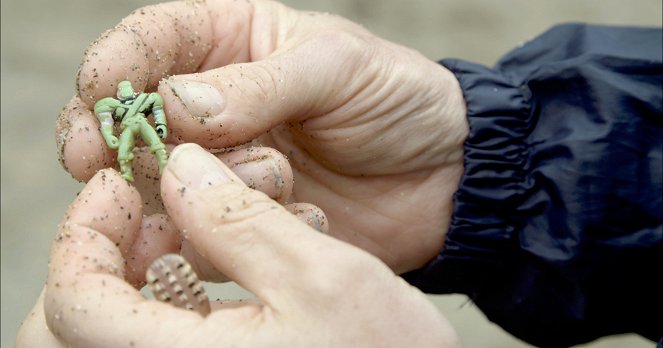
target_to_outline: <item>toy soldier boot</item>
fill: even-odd
[[[150,146],[150,151],[155,155],[159,168],[159,172],[162,173],[165,166],[167,164],[168,156],[166,151],[166,147],[163,143],[159,142]]]
[[[129,152],[127,157],[119,155],[118,156],[118,160],[120,167],[121,176],[126,180],[132,182],[134,181],[134,179],[132,171],[132,162],[134,158],[134,154],[131,152]]]

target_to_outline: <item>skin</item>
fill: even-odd
[[[333,15],[295,11],[275,2],[212,0],[205,2],[176,2],[147,7],[133,13],[115,28],[103,34],[87,51],[77,79],[78,95],[63,109],[57,129],[62,161],[66,169],[78,180],[88,180],[97,170],[114,165],[113,154],[94,130],[96,122],[89,111],[97,100],[114,95],[117,83],[129,79],[136,90],[157,90],[163,98],[170,131],[169,143],[193,142],[210,149],[228,147],[253,141],[252,145],[270,147],[287,156],[294,179],[293,195],[283,203],[306,202],[319,206],[328,217],[330,235],[364,249],[377,256],[398,273],[416,269],[435,256],[442,247],[452,208],[451,199],[463,170],[462,145],[468,131],[462,93],[452,73],[414,51],[380,39],[354,23]],[[151,180],[151,186],[136,184],[144,197],[156,197],[158,180]],[[141,176],[156,177],[150,171],[138,173],[142,164],[134,164],[136,180]],[[274,173],[287,181],[293,180],[285,174]]]
[[[60,226],[51,250],[48,282],[33,311],[22,325],[16,340],[16,347],[227,347],[353,347],[458,347],[457,336],[449,324],[421,292],[406,283],[375,257],[362,250],[315,231],[262,192],[250,189],[220,161],[197,145],[187,144],[175,149],[164,172],[161,185],[163,200],[174,224],[201,254],[206,255],[216,268],[256,295],[256,300],[243,302],[214,303],[211,314],[205,316],[160,302],[147,300],[127,282],[127,268],[136,262],[132,257],[136,241],[152,236],[141,219],[141,196],[113,169],[102,170],[94,176],[72,204]],[[147,248],[143,252],[154,254],[164,251]],[[128,212],[137,217],[128,220]]]
[[[99,170],[113,166],[116,160],[100,133],[92,108],[97,100],[114,95],[119,81],[130,80],[136,90],[156,91],[162,96],[170,130],[167,144],[198,143],[227,165],[220,168],[234,181],[208,190],[180,189],[201,183],[199,174],[173,175],[177,155],[173,153],[160,182],[155,159],[138,150],[134,164],[135,196],[145,201],[138,216],[164,212],[177,231],[186,232],[181,248],[203,279],[236,281],[258,296],[257,303],[232,304],[202,320],[199,316],[139,299],[121,271],[111,268],[112,274],[88,274],[92,260],[70,255],[84,251],[54,242],[48,286],[19,333],[17,342],[42,337],[44,321],[59,340],[81,346],[160,345],[196,346],[207,342],[261,346],[457,346],[454,331],[422,294],[394,275],[420,267],[441,250],[451,214],[451,199],[462,173],[463,144],[468,132],[462,93],[452,73],[416,52],[375,37],[360,26],[333,15],[295,11],[272,1],[211,0],[167,3],[139,9],[94,42],[86,53],[77,78],[77,95],[63,108],[56,129],[61,161],[74,178],[87,182],[95,199],[73,205],[93,217],[108,199],[99,197],[109,188],[99,183]],[[93,227],[74,233],[74,241],[101,245],[89,252],[106,255],[111,265],[139,268],[146,265],[131,265],[133,244],[142,229],[133,225],[122,230],[129,234],[117,240],[117,225]],[[69,311],[83,295],[101,323],[76,316],[54,319],[59,310]],[[167,235],[158,244],[180,249],[179,238]],[[90,233],[107,235],[111,242],[91,241]],[[206,167],[195,161],[184,167],[194,170]],[[133,312],[137,321],[117,321]],[[201,158],[199,149],[181,157]],[[327,234],[314,233],[315,219],[321,227]],[[100,277],[108,284],[113,278],[112,287],[99,288]],[[139,287],[144,280],[137,275],[130,283]],[[113,188],[128,187],[124,180],[116,180]],[[143,335],[158,329],[166,336]],[[256,191],[238,184],[240,179]],[[141,260],[154,259],[156,252]],[[113,241],[121,242],[115,251]]]

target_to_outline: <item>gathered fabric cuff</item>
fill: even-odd
[[[403,275],[405,279],[422,290],[431,293],[464,293],[471,296],[486,283],[499,277],[501,268],[516,260],[508,252],[514,248],[511,244],[511,237],[515,227],[520,225],[517,208],[521,203],[526,177],[525,172],[528,161],[528,147],[525,140],[531,126],[528,90],[514,85],[506,77],[491,69],[477,64],[454,59],[447,59],[439,62],[456,75],[464,94],[470,131],[464,146],[464,174],[453,200],[454,207],[453,216],[443,251],[423,268]]]
[[[421,269],[402,275],[411,284],[428,293],[462,293],[468,295],[490,320],[521,339],[541,347],[566,347],[611,334],[635,332],[656,341],[660,336],[663,298],[651,282],[660,271],[657,267],[663,263],[663,193],[662,171],[663,128],[661,28],[623,28],[570,24],[555,27],[502,58],[493,69],[460,60],[444,60],[440,63],[453,72],[460,83],[466,102],[470,133],[464,145],[464,172],[453,200],[453,212],[444,247],[437,256]]]

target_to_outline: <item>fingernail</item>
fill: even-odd
[[[302,221],[319,232],[324,233],[324,230],[322,226],[324,223],[321,218],[321,217],[316,211],[312,210],[296,210],[292,213]]]
[[[250,187],[255,189],[262,187],[262,190],[270,186],[269,191],[273,190],[274,198],[276,199],[280,198],[283,193],[284,181],[279,167],[274,159],[268,156],[264,156],[245,160],[245,161],[229,165],[229,168],[239,177],[245,180],[245,183]],[[257,178],[261,178],[261,182],[251,182]]]
[[[166,80],[166,81],[174,93],[182,102],[193,117],[209,117],[217,115],[223,111],[224,103],[224,99],[218,90],[214,87],[208,84],[194,81],[171,79]]]
[[[185,144],[177,147],[172,153],[166,168],[185,186],[194,189],[203,189],[226,183],[233,181],[226,171],[221,162],[214,156],[199,146],[194,144]]]

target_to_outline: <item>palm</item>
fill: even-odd
[[[294,200],[313,203],[322,208],[330,221],[330,234],[373,253],[398,272],[408,271],[420,266],[440,249],[449,221],[451,205],[450,197],[457,184],[462,167],[458,159],[449,161],[451,154],[433,151],[441,141],[442,135],[431,130],[438,119],[434,107],[405,108],[395,103],[416,98],[427,90],[408,90],[407,95],[392,94],[389,101],[377,100],[373,109],[385,108],[391,111],[378,116],[352,113],[353,107],[346,107],[339,121],[339,113],[333,112],[311,122],[282,125],[272,130],[265,142],[288,156],[295,177]],[[408,139],[402,139],[402,130],[418,128],[419,136]],[[387,123],[394,126],[379,132],[380,126]],[[354,102],[351,98],[344,106]],[[407,80],[396,85],[407,84]],[[422,147],[431,151],[421,151]],[[393,103],[388,106],[379,104]]]
[[[449,187],[454,186],[446,182],[454,168],[442,167],[415,172],[383,175],[373,174],[362,176],[349,175],[333,171],[320,164],[305,151],[284,139],[274,136],[279,148],[289,155],[295,178],[294,199],[298,201],[310,202],[322,208],[330,222],[330,234],[375,254],[397,272],[411,270],[432,257],[440,248],[444,235],[442,226],[448,225],[450,208],[448,196]]]
[[[337,56],[348,55],[347,60],[355,61],[356,70],[337,69],[335,81],[347,91],[344,98],[335,98],[323,115],[313,118],[288,122],[268,132],[266,144],[272,146],[288,156],[295,177],[294,200],[314,203],[322,208],[330,221],[330,234],[373,253],[398,272],[415,269],[431,258],[440,250],[450,218],[452,195],[462,171],[462,152],[457,151],[465,134],[454,125],[455,117],[463,118],[462,112],[455,116],[448,106],[457,100],[433,95],[445,90],[440,85],[452,85],[453,79],[448,72],[412,51],[387,46],[381,49],[391,52],[383,60],[373,59],[363,64],[357,58],[359,52],[336,50]],[[397,60],[411,62],[398,65]]]

